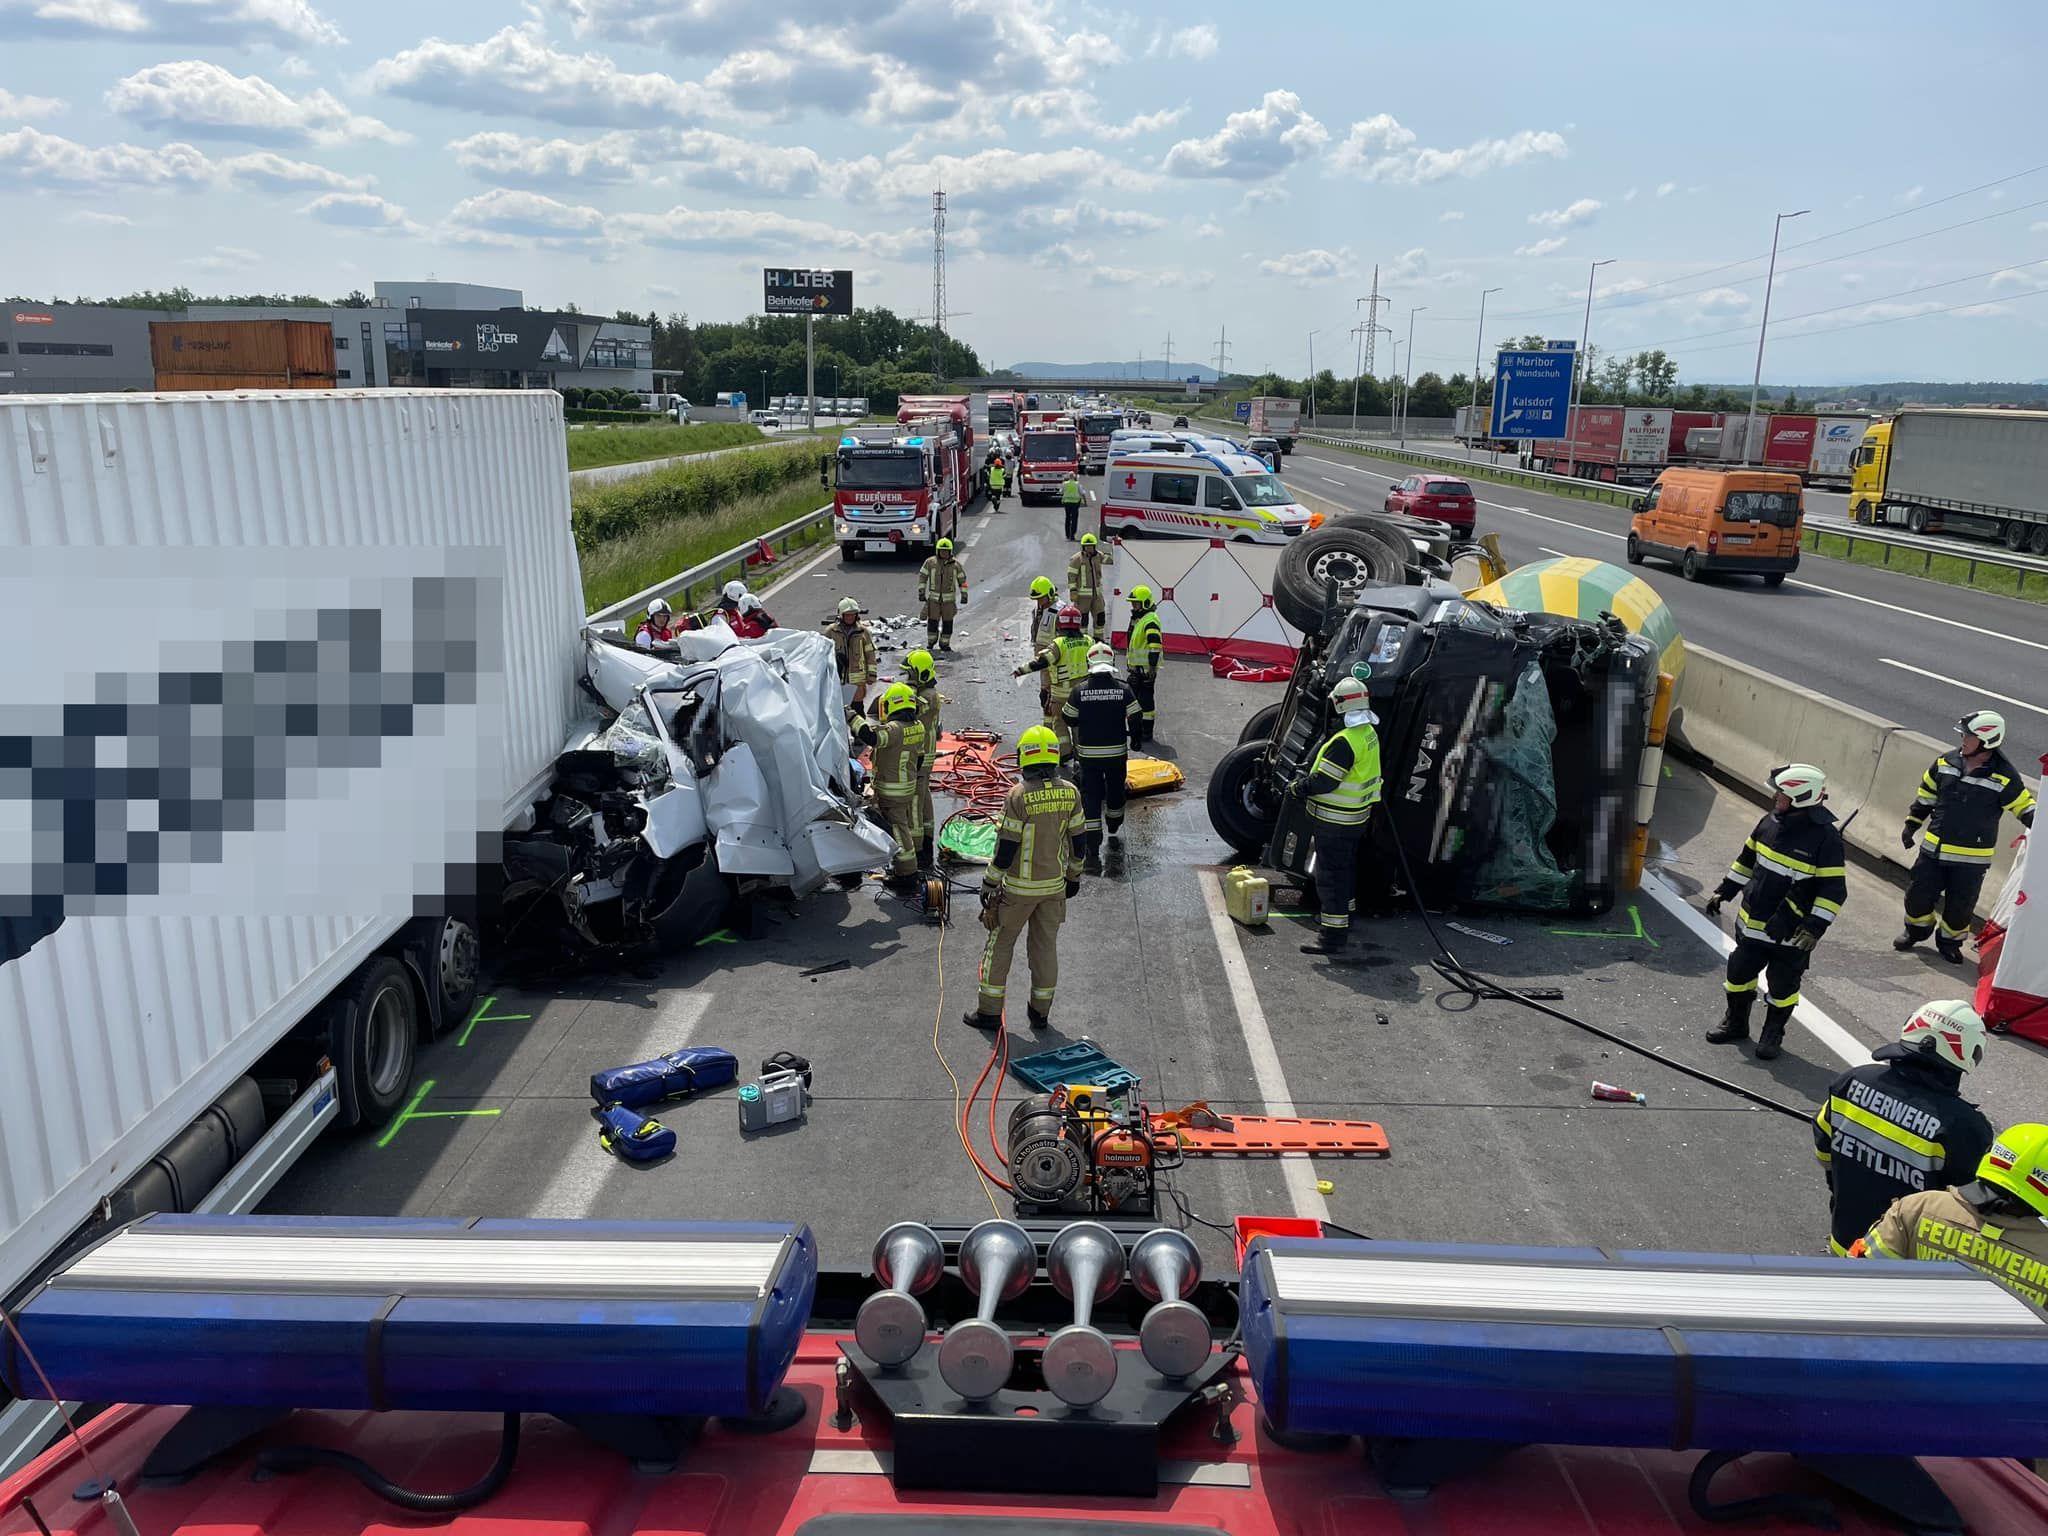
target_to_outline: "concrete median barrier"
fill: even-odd
[[[1770,770],[1789,761],[1811,762],[1828,772],[1830,809],[1847,824],[1845,840],[1860,852],[1905,870],[1915,856],[1900,846],[1899,835],[1904,814],[1928,765],[1951,746],[1725,656],[1689,645],[1681,701],[1674,715],[1671,735],[1683,747],[1709,760],[1722,775],[1758,792],[1766,792]],[[1980,901],[1980,916],[1987,914],[2012,863],[2013,849],[2002,845]]]

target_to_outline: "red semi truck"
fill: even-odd
[[[1748,453],[1749,421],[1745,413],[1684,410],[1656,407],[1582,406],[1574,409],[1566,436],[1530,442],[1526,462],[1538,471],[1626,484],[1650,484],[1663,469],[1672,465],[1751,465],[1797,474],[1807,480],[1845,483],[1866,422],[1862,417],[1759,413],[1756,418],[1757,452]]]

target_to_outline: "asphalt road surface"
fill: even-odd
[[[2030,772],[2048,745],[2048,606],[1808,555],[1783,587],[1771,592],[1754,577],[1724,577],[1694,584],[1654,561],[1636,569],[1674,611],[1686,640],[1770,671],[1863,710],[1946,741],[1963,711],[1988,704],[2006,714],[2010,727],[2008,754]],[[1629,515],[1624,509],[1475,479],[1480,530],[1498,532],[1511,564],[1559,554],[1622,562]],[[1387,487],[1406,473],[1335,449],[1306,444],[1286,459],[1282,476],[1291,487],[1347,509],[1379,511]]]

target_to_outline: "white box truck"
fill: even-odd
[[[1298,432],[1301,404],[1299,400],[1274,397],[1254,397],[1250,402],[1248,426],[1252,436],[1270,436],[1278,440],[1283,453],[1294,452]]]
[[[477,983],[477,929],[500,834],[529,815],[579,715],[582,608],[560,397],[551,391],[385,391],[0,397],[0,642],[9,661],[0,690],[0,1302],[106,1224],[154,1209],[249,1210],[328,1122],[380,1124],[406,1102],[417,1039],[465,1018]],[[0,1404],[0,1470],[17,1463],[50,1429],[49,1404]]]

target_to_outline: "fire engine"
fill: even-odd
[[[1116,412],[1091,410],[1076,417],[1076,428],[1081,440],[1083,473],[1104,474],[1107,465],[1111,435],[1121,427],[1121,419]]]
[[[843,560],[851,562],[864,553],[928,552],[938,538],[957,538],[960,515],[980,488],[965,404],[946,397],[905,397],[896,432],[854,432],[843,437],[825,470],[833,493],[835,535]]]
[[[1028,503],[1034,499],[1057,500],[1062,485],[1070,474],[1079,474],[1081,458],[1080,439],[1074,420],[1064,412],[1027,410],[1022,413],[1022,437],[1017,480],[1020,501]]]

